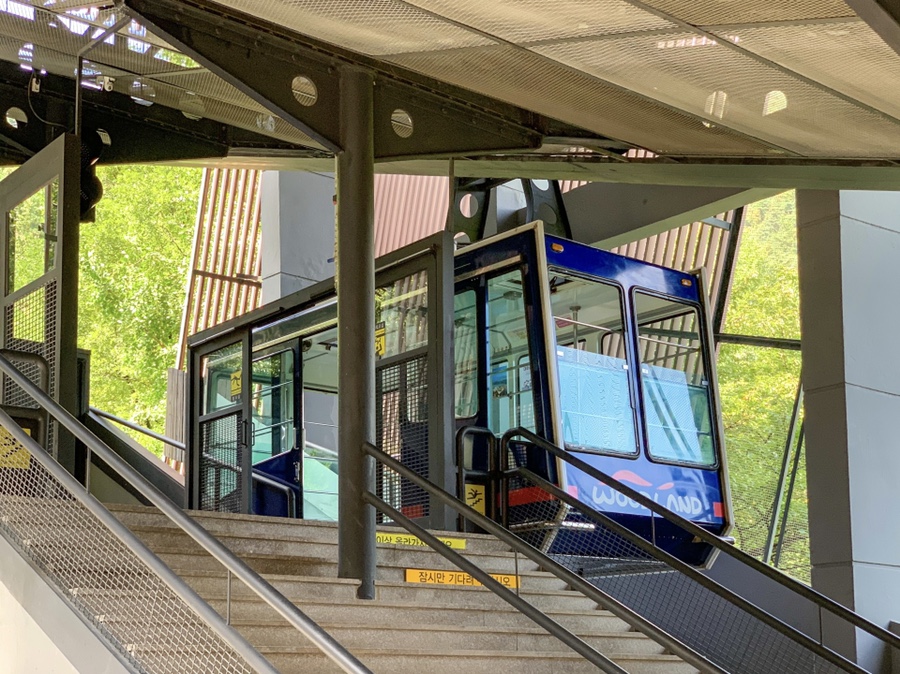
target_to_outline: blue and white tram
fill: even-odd
[[[455,318],[455,383],[457,426],[485,427],[498,437],[512,427],[523,427],[577,455],[582,460],[717,535],[726,535],[730,527],[729,493],[702,276],[650,264],[542,233],[541,227],[528,227],[463,248],[456,257]],[[649,532],[650,511],[581,471],[542,454],[541,459],[528,466],[581,500],[644,535]],[[654,535],[661,545],[691,564],[703,564],[711,550],[692,544],[682,531],[657,518]],[[550,496],[540,488],[526,487],[509,493],[510,524],[533,516],[536,501]],[[472,435],[470,470],[487,471],[487,445]],[[564,525],[547,550],[551,553],[571,550]],[[559,513],[577,525],[578,515]],[[516,453],[519,461],[536,453]]]
[[[481,427],[498,439],[512,428],[525,428],[717,535],[726,535],[730,527],[729,493],[702,276],[665,268],[545,234],[539,222],[460,248],[455,255],[453,305],[454,355],[454,404],[457,430]],[[194,338],[192,446],[200,447],[189,470],[190,506],[319,519],[337,518],[337,403],[338,389],[336,307],[332,289],[300,305],[263,308],[233,326],[244,335],[243,346],[227,336]],[[392,418],[419,405],[410,398],[423,389],[409,379],[424,371],[411,361],[398,370],[389,354],[377,362],[380,425],[393,419],[398,456],[427,463],[422,454],[439,451],[452,458],[455,448],[415,443],[428,419]],[[526,447],[515,455],[570,494],[642,534],[650,527],[649,512],[613,489],[535,448]],[[394,283],[377,301],[382,330],[394,330],[411,354],[419,353],[428,308],[415,276]],[[710,551],[683,539],[683,533],[657,518],[654,533],[659,543],[689,563],[704,564]],[[514,525],[532,517],[548,494],[532,486],[509,492],[509,522]],[[473,473],[488,470],[490,441],[481,434],[471,433],[462,466]],[[402,486],[396,506],[414,518],[428,499]],[[551,521],[578,524],[577,515],[546,502],[543,516]],[[566,528],[562,526],[545,551],[562,554],[566,546]],[[249,441],[241,444],[241,423],[249,429]],[[394,371],[404,380],[391,383]]]

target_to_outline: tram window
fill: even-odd
[[[454,295],[454,336],[455,414],[457,418],[470,418],[476,415],[478,410],[477,379],[478,357],[478,347],[476,294],[474,290],[466,290]]]
[[[252,397],[253,445],[252,451],[254,463],[291,449],[294,445],[294,355],[292,350],[286,350],[279,353],[256,360],[253,364]]]
[[[376,289],[375,319],[376,323],[376,358],[384,358],[408,352],[427,345],[427,276],[425,272],[420,272],[402,278]]]
[[[241,382],[242,348],[241,343],[237,342],[202,357],[201,370],[201,376],[203,384],[204,396],[201,413],[203,415],[241,403]]]
[[[337,521],[338,497],[337,457],[338,453],[338,361],[337,328],[333,327],[323,332],[308,336],[303,341],[303,389],[304,445],[302,453],[303,469],[303,509],[304,519]]]
[[[518,269],[487,280],[487,294],[488,310],[487,325],[491,367],[485,383],[489,398],[488,426],[494,433],[501,434],[517,424],[534,431],[533,410],[534,406],[533,393],[530,388],[523,388],[518,365],[523,356],[527,359],[529,352],[528,325],[526,321],[522,271]]]
[[[632,405],[625,348],[621,291],[615,286],[555,272],[550,281],[551,307],[555,326],[557,367],[559,378],[560,406],[565,446],[569,449],[636,455],[637,449],[634,412]]]
[[[530,357],[522,355],[518,361],[518,387],[522,394],[521,401],[517,409],[518,415],[517,425],[521,427],[530,428],[534,428],[534,403],[533,396],[527,392],[532,392],[532,377]]]
[[[640,368],[650,457],[660,460],[709,466],[716,463],[709,382],[706,375],[699,315],[696,309],[684,304],[638,292],[634,300],[640,346]]]

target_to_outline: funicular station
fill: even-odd
[[[900,665],[900,536],[898,510],[900,375],[892,291],[898,285],[900,144],[900,16],[887,0],[805,2],[634,0],[527,2],[196,0],[52,1],[0,0],[0,159],[18,168],[0,183],[2,304],[0,436],[0,665],[12,672],[481,672],[890,672]],[[92,168],[98,163],[156,162],[278,170],[277,265],[309,280],[246,313],[187,338],[182,476],[158,461],[90,406],[89,355],[77,349],[79,228],[91,220],[102,191]],[[716,369],[723,315],[745,205],[796,189],[803,396],[812,584],[804,584],[734,546],[735,525]],[[446,222],[434,233],[375,257],[376,173],[446,177]],[[684,225],[681,265],[654,258],[645,247],[612,248]],[[42,222],[21,226],[25,205],[42,213]],[[780,490],[792,462],[786,449]]]

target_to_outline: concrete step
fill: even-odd
[[[203,511],[185,511],[205,528],[216,535],[236,534],[245,536],[252,531],[259,539],[274,540],[289,540],[308,542],[337,543],[337,523],[309,520],[289,520],[284,518]],[[109,508],[126,526],[178,528],[172,522],[155,508],[141,506],[110,504]],[[467,551],[479,553],[508,552],[510,548],[494,537],[488,535],[447,531],[433,531],[434,535],[465,540]],[[408,534],[403,528],[379,525],[378,532]]]
[[[497,628],[486,630],[482,627],[439,625],[423,625],[408,627],[401,631],[390,625],[344,624],[322,623],[322,627],[348,649],[391,650],[431,650],[524,651],[528,652],[569,651],[569,647],[539,627],[531,628]],[[659,655],[665,652],[662,647],[637,632],[605,633],[601,631],[584,630],[577,635],[604,654],[615,655]],[[283,623],[263,622],[231,622],[251,643],[260,648],[294,648],[302,644],[302,639],[294,628]]]
[[[497,607],[481,608],[423,605],[412,602],[351,600],[333,600],[326,602],[305,602],[297,606],[315,621],[323,624],[358,623],[377,625],[390,625],[400,629],[424,625],[473,626],[484,628],[531,628],[536,625],[528,618],[510,607],[503,609]],[[630,632],[630,627],[611,613],[600,610],[553,610],[546,613],[571,631],[592,630],[603,633]],[[232,620],[248,622],[273,620],[274,610],[260,600],[232,598],[230,612]],[[227,612],[226,596],[220,595],[202,595],[207,602],[224,617]]]
[[[383,601],[412,602],[421,604],[477,608],[495,607],[505,609],[509,605],[489,590],[483,587],[414,584],[397,581],[376,581],[376,599]],[[349,600],[355,599],[358,582],[348,579],[302,576],[266,575],[265,579],[288,598],[299,605],[309,600],[322,601],[337,599]],[[596,603],[578,593],[567,590],[534,590],[522,589],[520,595],[543,610],[571,608],[584,609],[596,609]],[[201,595],[223,593],[227,585],[227,577],[225,573],[199,571],[195,569],[186,570],[175,568],[176,572]],[[256,597],[242,582],[233,579],[231,585],[232,596],[236,598]]]
[[[325,578],[337,578],[337,563],[297,556],[257,556],[239,555],[253,569],[262,575],[317,576]],[[199,570],[213,572],[221,571],[223,567],[214,559],[206,554],[198,555],[191,553],[185,553],[180,550],[158,547],[152,550],[172,568]],[[562,590],[566,588],[565,583],[549,573],[538,571],[519,571],[521,590]],[[407,567],[378,566],[375,577],[380,581],[399,582],[405,581],[405,568],[432,568],[458,571],[458,568],[439,563],[444,558],[424,559],[421,565],[411,565]],[[500,569],[488,566],[484,569],[491,573],[505,573]]]
[[[500,672],[561,674],[597,671],[594,667],[484,587],[405,583],[405,568],[458,570],[453,564],[426,547],[378,543],[377,600],[356,600],[357,582],[337,578],[337,531],[336,524],[217,513],[193,513],[193,517],[356,655],[377,673],[419,673]],[[232,580],[230,606],[226,599],[227,577],[221,565],[155,509],[130,506],[113,507],[115,514],[222,615],[229,614],[233,624],[282,672],[338,672],[337,668],[238,580]],[[598,610],[594,602],[568,589],[565,584],[491,537],[445,531],[444,536],[466,540],[465,556],[488,572],[520,575],[522,597],[634,674],[687,674],[696,671],[607,611]],[[113,608],[106,620],[125,620]]]
[[[258,557],[292,557],[321,562],[336,563],[338,558],[338,546],[336,542],[308,542],[280,539],[262,539],[253,532],[247,534],[222,534],[216,536],[225,546],[243,558]],[[430,549],[377,545],[377,562],[380,567],[413,568],[457,569],[452,563]],[[203,553],[202,548],[187,535],[179,530],[152,527],[132,526],[131,530],[152,550],[176,551]],[[482,568],[498,573],[513,573],[517,568],[521,571],[532,571],[538,569],[537,564],[522,556],[507,552],[480,553],[467,550],[458,552]]]
[[[560,652],[546,653],[529,652],[485,651],[443,649],[430,651],[400,650],[385,651],[356,649],[353,653],[376,674],[461,674],[497,674],[503,672],[514,672],[518,674],[597,674],[597,668],[577,654]],[[260,648],[261,653],[284,674],[330,674],[341,671],[323,655],[310,649],[274,649]],[[613,660],[631,674],[696,674],[697,670],[671,655],[619,655]]]

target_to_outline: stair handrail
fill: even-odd
[[[527,429],[521,427],[508,430],[500,439],[500,458],[508,457],[510,442],[516,438],[522,438],[623,494],[630,499],[686,531],[699,540],[761,573],[765,576],[861,629],[892,647],[900,649],[900,637],[877,625],[837,602],[782,572],[760,561],[726,541],[596,468]]]
[[[370,670],[329,634],[205,529],[176,506],[63,407],[42,391],[0,353],[0,370],[25,391],[62,426],[83,443],[145,498],[158,509],[290,624],[305,636],[327,657],[348,674],[371,674]],[[0,408],[0,423],[57,479],[63,482],[77,500],[106,525],[114,535],[145,563],[218,635],[240,654],[259,672],[277,674],[277,670],[209,605],[98,501],[83,491],[83,487]]]
[[[186,450],[186,445],[182,442],[158,433],[136,423],[90,405],[89,411],[97,416],[114,422],[128,428],[181,450]]]
[[[277,490],[285,496],[287,513],[288,518],[293,519],[297,516],[297,507],[296,492],[287,482],[275,477],[259,472],[255,470],[251,470],[251,480],[267,486]],[[243,468],[224,462],[205,452],[201,456],[204,461],[218,469],[224,469],[239,474],[243,473]]]
[[[725,670],[679,640],[570,570],[522,540],[507,529],[409,468],[393,457],[369,443],[364,443],[362,448],[365,453],[422,489],[439,501],[536,563],[544,570],[550,573],[653,640],[705,674],[728,674]],[[606,672],[623,672],[620,667],[497,581],[488,574],[370,491],[362,494],[365,501],[388,516],[437,552],[468,573],[501,598]],[[600,656],[597,660],[587,654],[590,650]]]

